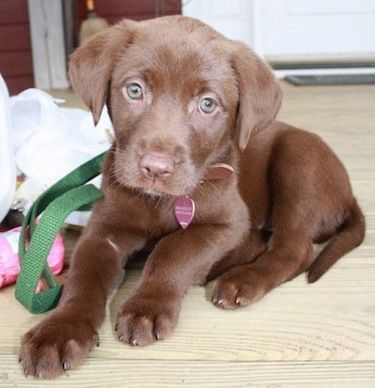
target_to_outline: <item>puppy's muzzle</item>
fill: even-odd
[[[147,153],[142,156],[140,160],[139,167],[143,175],[147,178],[153,180],[164,180],[173,174],[175,165],[173,158],[165,154],[159,153]]]

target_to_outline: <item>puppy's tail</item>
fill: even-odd
[[[365,235],[365,220],[361,210],[355,200],[354,201],[349,216],[341,226],[336,234],[333,238],[324,248],[312,264],[308,270],[308,274],[307,278],[309,283],[312,283],[316,281],[334,264],[345,254],[362,243]]]

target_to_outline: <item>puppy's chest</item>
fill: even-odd
[[[138,231],[145,235],[146,238],[156,238],[174,231],[182,229],[181,221],[178,216],[176,206],[176,197],[162,198],[142,198],[128,201],[122,206],[114,210],[114,214],[122,214],[122,222],[124,226]],[[214,206],[209,206],[196,199],[192,198],[192,203],[193,209],[186,211],[191,211],[191,220],[187,228],[191,228],[196,222],[200,224],[209,222],[214,212]]]
[[[158,237],[165,234],[172,232],[178,229],[178,225],[173,209],[173,201],[169,201],[162,205],[160,204],[149,208],[146,216],[143,223],[143,229],[149,237]]]
[[[126,227],[137,230],[148,238],[155,238],[175,230],[179,227],[173,209],[173,200],[164,200],[156,198],[144,198],[144,197],[129,199],[121,204],[114,212],[121,215],[121,223]]]

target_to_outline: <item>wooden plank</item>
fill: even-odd
[[[125,2],[121,2],[114,0],[96,0],[95,3],[96,10],[98,15],[105,18],[111,25],[125,18],[136,20],[143,20],[153,18],[156,16],[155,0],[128,0]],[[176,14],[181,14],[181,0],[169,0],[167,1],[162,1],[160,9],[161,14],[169,15]],[[81,21],[86,18],[86,10],[84,1],[77,2],[77,12]]]
[[[155,0],[128,0],[125,2],[119,2],[115,0],[95,0],[95,6],[98,14],[104,17],[110,16],[125,15],[130,15],[144,13],[153,13],[155,16]]]
[[[283,285],[272,292],[258,303],[237,311],[224,311],[216,308],[209,301],[212,293],[213,283],[206,288],[195,287],[189,292],[184,302],[178,326],[174,335],[167,340],[150,347],[134,349],[119,343],[115,337],[113,329],[119,307],[134,287],[140,275],[140,270],[129,270],[125,282],[109,304],[106,321],[100,333],[102,346],[93,353],[94,358],[126,358],[152,360],[205,360],[228,361],[277,361],[283,360],[314,361],[375,360],[375,323],[374,319],[375,283],[375,267],[373,259],[352,258],[349,256],[342,260],[318,282],[309,286],[303,276]],[[14,298],[13,287],[9,287],[0,293],[0,305],[4,310],[13,312],[2,317],[0,325],[0,354],[7,354],[17,351],[20,336],[40,320],[42,316],[31,316]],[[372,251],[374,256],[375,250],[373,246]]]
[[[20,76],[6,77],[6,80],[7,86],[9,90],[10,95],[15,95],[21,92],[26,89],[33,87],[34,87],[34,83],[33,76],[31,75],[26,75],[24,76]]]
[[[31,49],[30,44],[30,34],[29,29],[27,4],[26,0],[1,0],[0,5],[0,70],[7,84],[10,94],[14,95],[26,88],[33,86]]]
[[[121,2],[114,0],[95,0],[95,6],[98,14],[104,17],[112,16],[125,15],[130,16],[134,15],[147,14],[151,14],[156,15],[155,8],[156,0],[129,0]],[[177,0],[171,0],[167,1],[161,1],[161,9],[162,13],[181,13],[181,1]]]
[[[69,87],[66,71],[66,60],[64,39],[63,26],[62,7],[61,0],[28,0],[30,17],[31,35],[33,55],[33,62],[35,83],[38,88],[48,88],[65,89]]]
[[[27,4],[26,0],[1,0],[0,5],[0,24],[27,23],[29,19],[28,12]]]
[[[31,51],[30,35],[29,26],[26,22],[23,24],[16,24],[0,25],[0,52],[9,51],[21,51],[26,50]]]
[[[32,75],[32,57],[30,51],[15,51],[11,52],[0,52],[0,70],[2,74],[6,77],[15,76],[19,76]]]
[[[181,14],[182,8],[182,1],[180,0],[162,0],[162,9],[163,13],[167,15],[170,14]]]
[[[205,288],[193,287],[184,300],[178,327],[169,339],[146,348],[132,348],[119,343],[113,329],[118,308],[135,286],[140,274],[138,269],[127,270],[126,280],[108,305],[108,314],[100,334],[101,345],[79,369],[53,382],[53,386],[84,386],[175,387],[180,385],[199,387],[304,387],[371,388],[375,386],[375,201],[375,157],[374,104],[375,88],[370,86],[297,88],[283,84],[286,96],[282,116],[284,120],[297,123],[318,133],[342,156],[352,175],[354,189],[366,214],[367,234],[363,244],[343,258],[316,284],[308,285],[303,275],[277,288],[258,303],[238,311],[223,311],[216,308],[209,301],[213,284]],[[14,286],[0,291],[0,309],[5,312],[0,318],[0,386],[51,386],[51,381],[36,381],[24,378],[17,363],[20,336],[43,317],[30,315],[14,298]],[[70,106],[82,106],[77,96],[59,91],[56,96],[68,98]],[[68,254],[75,243],[75,238],[67,238]]]
[[[36,386],[41,387],[63,387],[77,388],[84,387],[126,387],[149,388],[168,387],[174,388],[180,386],[188,387],[227,388],[240,387],[263,388],[301,387],[306,388],[372,388],[375,383],[375,362],[350,362],[346,363],[336,362],[327,363],[321,362],[300,363],[296,362],[262,363],[242,363],[195,361],[140,361],[128,359],[116,360],[102,360],[90,359],[77,371],[73,371],[52,382],[23,377],[15,356],[0,356],[1,366],[3,370],[0,374],[0,383],[2,387],[11,387],[28,388]]]

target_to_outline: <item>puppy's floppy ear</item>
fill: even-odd
[[[106,100],[109,81],[114,67],[119,57],[130,43],[137,22],[125,20],[117,24],[94,36],[77,49],[70,57],[69,66],[69,76],[72,87],[79,95],[92,112],[95,125],[98,123],[102,110]]]
[[[251,134],[268,126],[274,119],[280,108],[282,97],[282,92],[278,81],[273,74],[271,68],[243,43],[238,42],[234,42],[234,51],[232,51],[232,65],[236,75],[239,92],[238,125],[239,135],[239,146],[242,151],[246,148]]]

